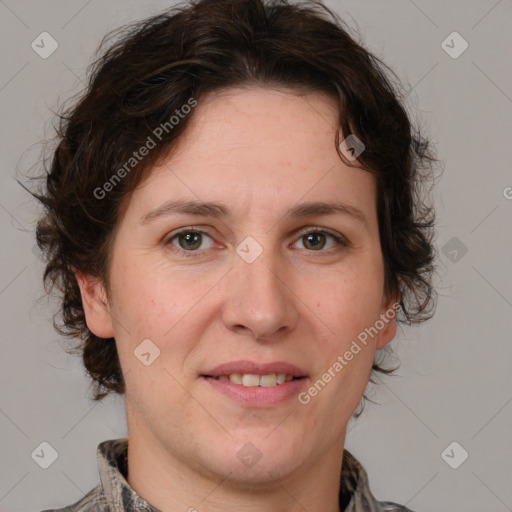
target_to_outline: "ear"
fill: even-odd
[[[100,338],[109,338],[114,337],[113,324],[110,312],[110,307],[104,286],[100,278],[79,272],[73,268],[80,290],[87,325],[90,331]]]
[[[398,297],[394,296],[388,298],[384,298],[381,310],[380,319],[385,326],[379,330],[379,334],[376,343],[376,349],[380,349],[393,340],[396,335],[397,328],[396,317],[400,305]]]

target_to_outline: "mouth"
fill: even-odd
[[[234,384],[246,387],[270,387],[283,385],[285,382],[289,382],[295,380],[305,379],[307,377],[297,377],[289,374],[281,373],[274,373],[262,375],[247,373],[231,373],[233,374],[216,376],[206,375],[202,375],[200,376],[209,379],[214,379],[220,381],[228,381]]]
[[[214,390],[247,407],[267,407],[274,406],[298,394],[310,377],[303,370],[292,364],[281,362],[261,364],[249,361],[236,361],[224,364],[200,374],[199,378],[205,382]]]

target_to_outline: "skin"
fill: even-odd
[[[397,300],[384,292],[384,271],[377,221],[375,177],[365,170],[342,163],[334,143],[338,123],[338,105],[334,98],[318,92],[303,94],[282,89],[248,88],[227,90],[201,97],[185,134],[160,165],[154,168],[132,195],[117,230],[111,255],[110,296],[99,279],[77,273],[89,329],[102,338],[114,337],[126,383],[126,403],[129,445],[129,485],[151,504],[164,512],[176,510],[289,512],[303,510],[338,511],[339,478],[347,424],[360,401],[368,381],[375,352],[396,336],[396,320],[391,320],[306,406],[293,397],[274,407],[248,408],[215,391],[199,377],[202,371],[232,360],[247,359],[259,362],[286,361],[303,368],[310,377],[303,390],[319,379],[365,328],[373,325]],[[141,216],[172,198],[222,202],[230,207],[231,216],[222,219],[176,214],[141,225]],[[340,200],[361,210],[367,225],[347,214],[321,215],[295,219],[286,217],[286,211],[301,202]],[[186,253],[186,240],[170,236],[179,228],[192,227],[205,233],[189,259],[177,253]],[[263,253],[250,265],[236,253],[236,247],[249,235],[261,245]],[[160,350],[160,356],[149,366],[143,365],[133,352],[148,337]],[[248,441],[256,446],[263,457],[248,469],[236,455]],[[310,240],[298,231],[307,227],[328,230],[346,237],[350,244],[347,248],[328,235]]]

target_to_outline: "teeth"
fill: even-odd
[[[271,374],[269,375],[265,375],[261,376],[258,380],[259,381],[259,385],[267,387],[274,386],[277,384],[277,375],[275,374]]]
[[[242,378],[242,374],[235,373],[230,375],[229,376],[230,381],[236,384],[243,384]]]
[[[293,380],[293,376],[282,373],[276,374],[274,373],[265,375],[245,374],[236,373],[228,375],[222,375],[218,377],[218,380],[226,381],[228,380],[234,383],[248,387],[262,386],[263,387],[269,387],[282,384],[285,382]]]
[[[260,379],[258,375],[246,374],[244,374],[242,378],[242,383],[243,385],[248,387],[257,386],[260,384]]]

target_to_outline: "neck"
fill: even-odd
[[[272,473],[272,467],[266,470],[267,477],[255,483],[242,480],[235,470],[226,474],[220,474],[193,459],[184,458],[165,448],[141,423],[128,422],[128,470],[127,481],[137,494],[162,512],[171,512],[177,510],[192,512],[237,512],[241,510],[248,512],[297,512],[307,510],[321,510],[325,512],[340,512],[339,500],[340,478],[345,433],[335,446],[331,446],[325,453],[313,455],[289,473],[276,478]]]

